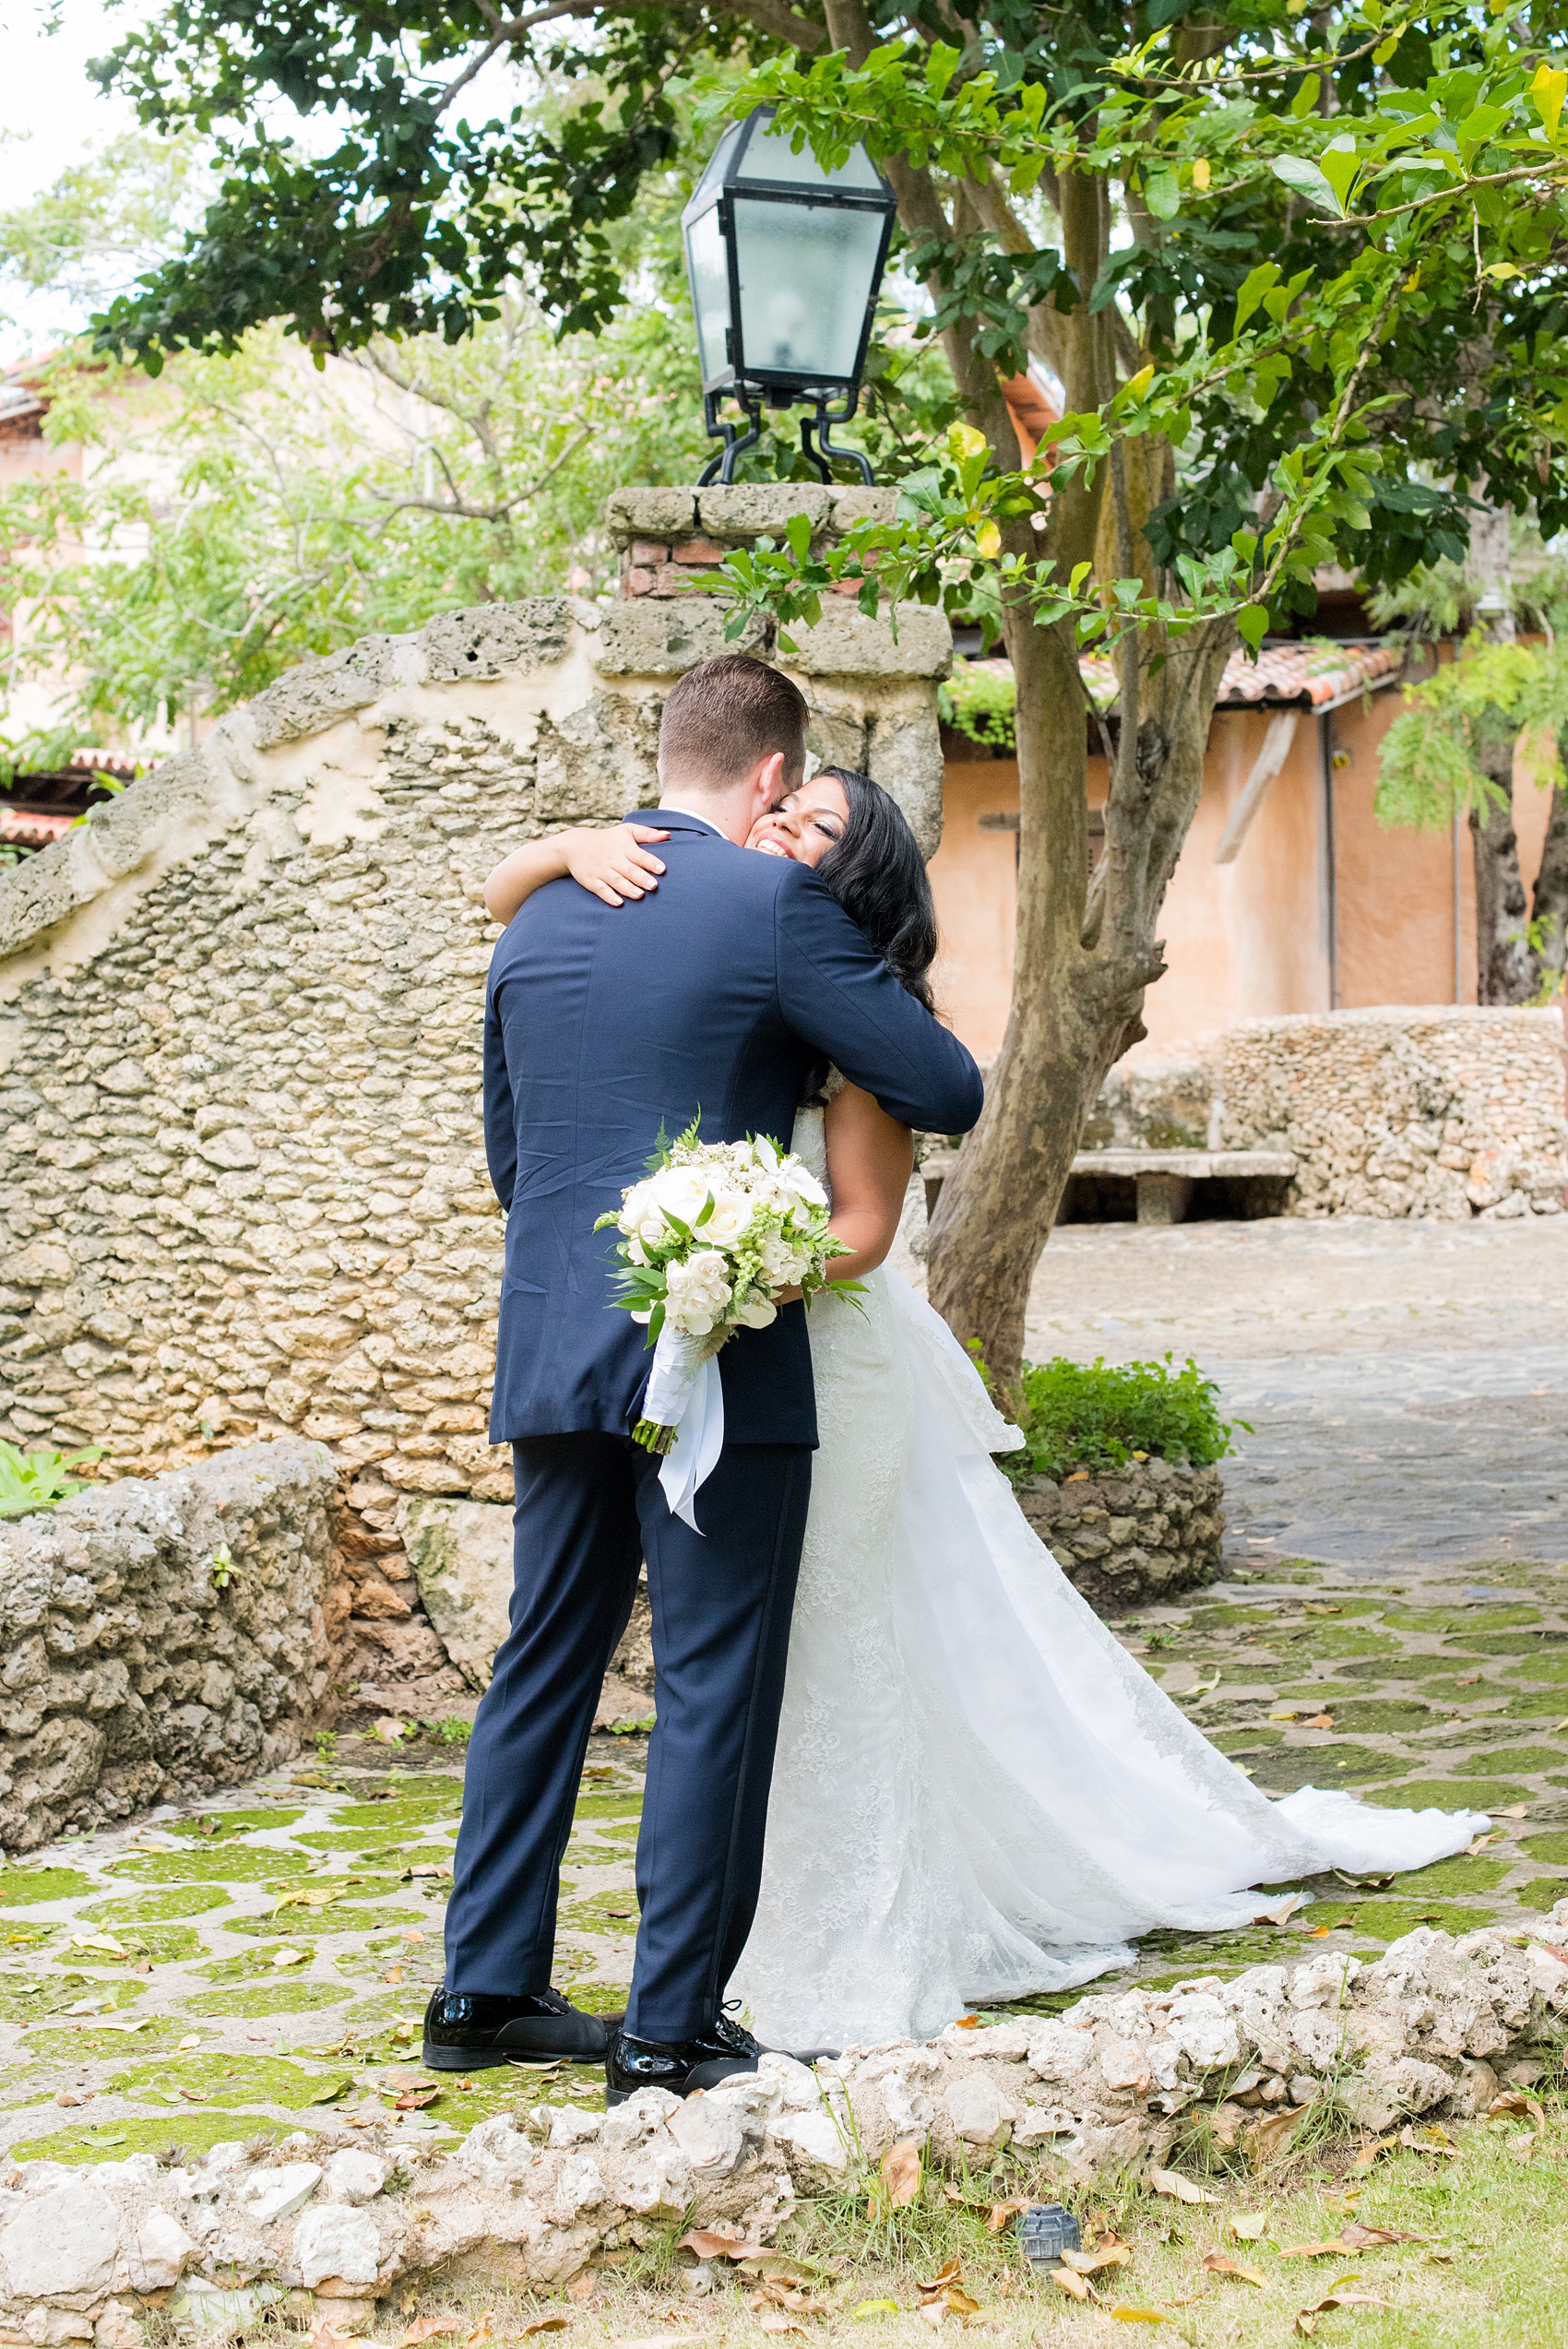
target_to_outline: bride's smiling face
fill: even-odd
[[[841,785],[830,777],[819,777],[786,797],[778,807],[756,820],[745,842],[749,848],[814,866],[842,838],[849,819],[848,800]]]

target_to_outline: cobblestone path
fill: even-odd
[[[1225,1750],[1271,1793],[1309,1782],[1351,1788],[1370,1801],[1491,1809],[1496,1823],[1483,1849],[1391,1882],[1312,1881],[1310,1904],[1284,1922],[1222,1936],[1150,1935],[1129,1978],[1163,1982],[1341,1946],[1369,1954],[1423,1919],[1456,1931],[1494,1919],[1525,1932],[1568,1890],[1568,1349],[1556,1333],[1568,1280],[1568,1220],[1515,1226],[1306,1225],[1068,1228],[1051,1242],[1036,1286],[1030,1351],[1127,1356],[1194,1351],[1255,1429],[1226,1472],[1234,1530],[1227,1581],[1118,1627],[1126,1643]],[[441,1914],[461,1791],[453,1751],[427,1744],[398,1751],[345,1737],[328,1761],[276,1774],[205,1809],[167,1810],[139,1828],[72,1838],[0,1870],[0,2123],[12,2153],[71,2159],[302,2130],[345,2132],[374,2115],[421,2136],[459,2130],[519,2099],[516,2070],[428,2082],[419,2069],[419,2018],[441,1968]],[[596,1736],[564,1869],[560,1983],[599,2011],[623,2002],[636,1918],[631,1863],[641,1795],[642,1740]],[[526,2073],[525,2101],[593,2101],[597,2075],[563,2070]]]

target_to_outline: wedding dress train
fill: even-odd
[[[1487,1825],[1480,1814],[1385,1810],[1310,1786],[1273,1803],[1206,1739],[1098,1619],[1029,1527],[991,1454],[1017,1443],[946,1325],[896,1272],[872,1274],[860,1306],[821,1298],[810,1314],[819,1432],[755,1923],[732,1984],[765,2042],[846,2046],[937,2034],[969,2004],[1069,1987],[1132,1961],[1131,1939],[1161,1926],[1203,1930],[1247,1923],[1265,1898],[1246,1889],[1336,1867],[1367,1873],[1416,1869],[1461,1848]],[[793,1146],[823,1169],[822,1111],[802,1111]]]

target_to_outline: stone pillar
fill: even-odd
[[[731,647],[724,646],[722,605],[693,585],[731,550],[768,537],[780,543],[789,520],[803,514],[812,523],[814,550],[820,551],[864,516],[892,519],[897,493],[893,490],[837,489],[815,483],[622,491],[609,501],[609,526],[619,552],[620,594],[638,610],[617,617],[621,651],[640,654],[650,675],[690,665],[727,647],[770,657],[800,684],[813,710],[808,743],[815,761],[868,772],[899,801],[929,860],[941,841],[943,765],[932,688],[951,665],[951,634],[944,615],[928,606],[908,605],[891,622],[865,617],[857,607],[858,583],[848,582],[829,595],[818,623],[790,629],[794,654],[776,651],[773,630],[754,626]]]

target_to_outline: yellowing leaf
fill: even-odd
[[[1541,63],[1529,86],[1529,93],[1534,100],[1549,137],[1556,140],[1565,97],[1568,93],[1568,72]]]
[[[1198,2186],[1193,2181],[1174,2172],[1151,2167],[1147,2174],[1149,2182],[1158,2194],[1193,2205],[1218,2205],[1223,2198]]]
[[[861,2303],[849,2312],[852,2319],[861,2319],[886,2314],[897,2314],[898,2310],[897,2302],[889,2298],[878,2298]]]
[[[1110,2309],[1109,2314],[1114,2320],[1157,2324],[1170,2324],[1175,2322],[1173,2319],[1160,2311],[1146,2307],[1123,2304],[1119,2304]]]
[[[993,520],[989,519],[981,524],[976,534],[976,546],[978,553],[984,559],[992,559],[999,553],[1001,547],[1001,534],[999,525]]]
[[[1199,157],[1192,165],[1192,178],[1194,188],[1201,192],[1206,192],[1211,183],[1211,168],[1207,159]]]
[[[1267,2219],[1265,2213],[1237,2213],[1229,2221],[1229,2228],[1233,2238],[1242,2241],[1255,2241],[1261,2238],[1266,2230]]]
[[[1152,363],[1148,363],[1134,374],[1123,388],[1123,395],[1130,399],[1141,398],[1146,392],[1153,379],[1155,370]]]
[[[1206,2271],[1212,2273],[1237,2277],[1259,2287],[1265,2286],[1267,2279],[1254,2268],[1237,2262],[1219,2253],[1209,2253],[1204,2258],[1203,2265]]]
[[[984,434],[968,423],[957,422],[950,427],[948,436],[950,447],[959,459],[974,457],[983,453],[990,446]]]
[[[1063,2267],[1054,2267],[1047,2271],[1051,2283],[1068,2296],[1084,2303],[1097,2297],[1087,2281],[1071,2270]]]

